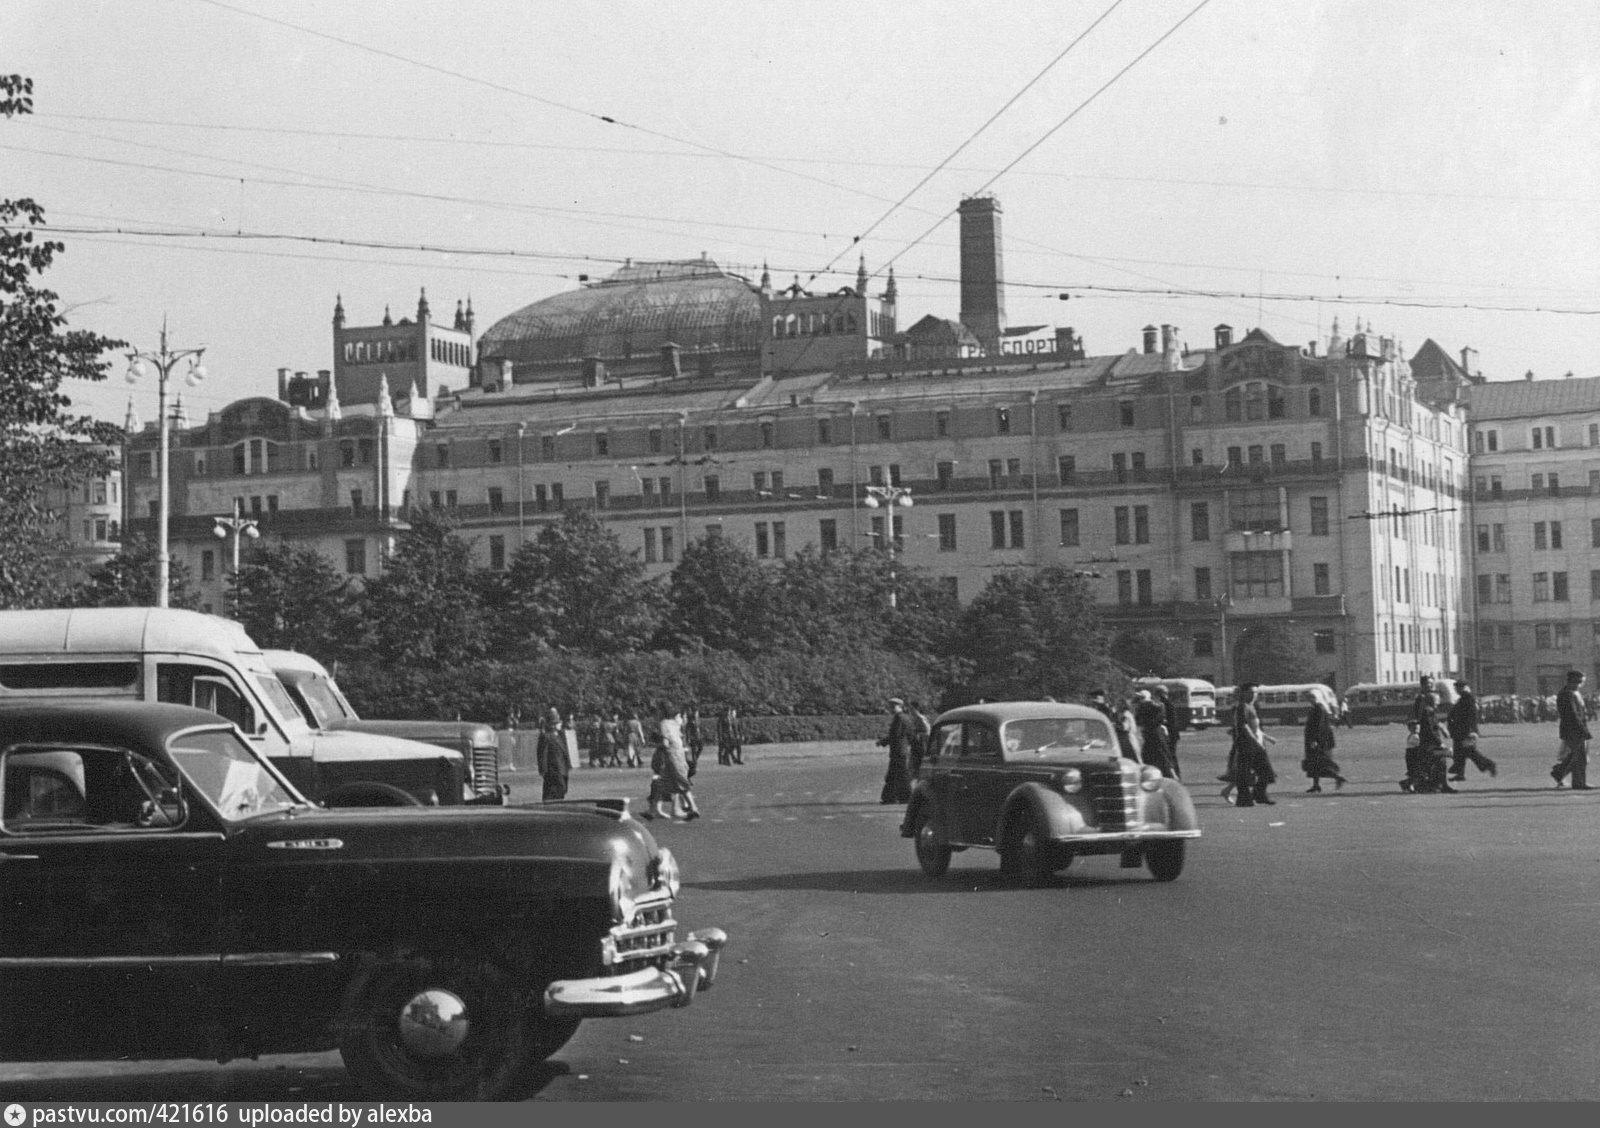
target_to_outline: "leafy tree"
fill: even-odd
[[[570,509],[560,522],[545,525],[536,538],[517,551],[498,590],[496,628],[500,644],[496,652],[506,657],[532,657],[541,646],[596,655],[636,650],[653,638],[665,606],[660,587],[649,579],[640,560],[622,547],[615,534],[586,510]]]
[[[482,583],[471,562],[469,545],[455,533],[453,523],[439,510],[420,510],[413,516],[411,527],[398,536],[393,554],[385,561],[382,574],[367,581],[360,600],[363,618],[369,624],[371,648],[390,663],[439,666],[462,665],[482,659],[488,648],[488,617],[482,597]]]
[[[70,596],[71,605],[82,607],[156,607],[158,550],[155,543],[141,536],[134,536],[125,541],[121,550],[105,563],[91,569],[87,578]],[[180,559],[171,559],[169,567],[169,607],[198,611],[201,605],[200,595],[192,580],[192,574],[187,564]]]
[[[229,608],[251,638],[263,647],[298,650],[326,663],[362,653],[363,624],[358,609],[358,595],[347,576],[313,548],[283,542],[254,548],[228,583]]]
[[[60,391],[64,379],[103,380],[111,363],[100,358],[123,343],[83,331],[69,330],[55,293],[34,284],[65,244],[37,238],[37,229],[45,225],[43,209],[31,199],[0,200],[0,607],[48,606],[66,598],[67,571],[61,565],[67,545],[59,530],[59,516],[46,505],[46,489],[64,489],[109,472],[114,463],[109,449],[122,441],[122,431],[114,425],[70,413],[71,399]],[[32,113],[32,80],[19,75],[0,75],[0,119]]]
[[[1247,629],[1230,648],[1231,664],[1236,684],[1247,682],[1262,684],[1297,684],[1317,681],[1322,675],[1317,661],[1306,641],[1288,625],[1274,622],[1264,622]]]
[[[1111,644],[1110,651],[1112,657],[1135,676],[1173,677],[1186,675],[1190,658],[1180,640],[1164,631],[1152,628],[1125,629],[1116,635]]]
[[[752,554],[726,537],[706,537],[687,545],[669,581],[667,611],[658,635],[659,645],[675,650],[698,648],[725,650],[751,658],[773,646],[792,641],[779,635],[777,617],[778,589],[771,572],[757,561]]]
[[[952,695],[956,697],[1002,699],[1037,699],[1044,696],[1074,698],[1115,677],[1100,616],[1082,578],[1065,568],[1054,566],[1033,571],[1011,570],[997,573],[969,606],[962,618],[962,649],[973,665],[972,677]]]
[[[922,664],[934,663],[948,649],[946,640],[959,620],[959,605],[947,591],[916,568],[890,562],[886,554],[879,551],[819,553],[810,545],[785,561],[776,579],[779,594],[774,607],[775,632],[789,645],[821,653],[839,649],[840,645],[879,647]]]

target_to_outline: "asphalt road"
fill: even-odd
[[[685,1010],[586,1024],[543,1073],[534,1099],[569,1101],[716,1100],[1600,1100],[1600,975],[1595,966],[1600,915],[1600,796],[1553,789],[1554,725],[1491,727],[1483,746],[1501,765],[1497,779],[1472,774],[1460,795],[1405,796],[1398,787],[1401,728],[1340,729],[1337,754],[1353,783],[1342,791],[1303,795],[1297,731],[1276,729],[1277,805],[1239,810],[1220,801],[1221,734],[1189,735],[1179,749],[1205,829],[1178,881],[1162,885],[1108,857],[1081,859],[1047,889],[1008,888],[990,851],[959,853],[945,879],[925,880],[896,828],[902,809],[877,804],[883,754],[869,745],[752,750],[746,767],[718,767],[711,756],[696,779],[703,820],[654,826],[686,871],[678,915],[685,929],[718,924],[732,936],[716,987]],[[357,1100],[334,1054],[233,1063],[86,1063],[0,1066],[0,1094],[11,1100]],[[643,803],[645,772],[587,768],[574,773],[572,795],[626,794]]]

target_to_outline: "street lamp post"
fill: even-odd
[[[892,485],[869,485],[864,488],[863,504],[870,508],[886,507],[889,511],[885,518],[886,528],[886,539],[891,583],[889,601],[892,609],[897,607],[897,598],[895,564],[895,549],[894,508],[898,506],[911,507],[913,503],[911,488]]]
[[[128,353],[129,365],[127,379],[130,384],[136,383],[154,367],[158,378],[158,424],[159,436],[158,459],[158,564],[156,606],[163,609],[169,605],[170,570],[169,531],[170,511],[169,486],[169,421],[167,411],[167,385],[170,374],[179,361],[189,359],[189,369],[186,380],[190,386],[195,386],[206,377],[207,371],[200,361],[205,347],[174,350],[168,348],[167,327],[164,320],[160,336],[160,348],[154,352],[135,350]]]
[[[240,565],[240,538],[242,534],[255,541],[260,535],[257,520],[242,517],[241,503],[236,499],[233,516],[229,517],[214,517],[213,534],[220,539],[224,539],[232,535],[230,576],[235,582]]]
[[[516,427],[517,443],[517,488],[518,492],[517,505],[518,534],[517,547],[519,551],[524,546],[525,512],[524,449],[526,426],[525,422],[519,422]]]

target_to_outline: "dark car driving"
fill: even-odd
[[[1112,722],[1093,708],[1065,703],[1005,702],[961,707],[942,714],[935,720],[901,834],[914,839],[917,859],[928,876],[943,876],[954,852],[977,846],[998,851],[1006,875],[1039,883],[1083,855],[1115,854],[1125,868],[1146,865],[1157,880],[1173,881],[1183,870],[1187,840],[1201,837],[1194,806],[1185,787],[1156,768],[1121,756]]]
[[[713,928],[676,938],[677,863],[617,799],[512,807],[321,809],[309,803],[227,722],[206,710],[155,702],[60,700],[0,704],[0,997],[5,999],[0,1061],[237,1057],[338,1048],[355,1082],[369,1096],[420,1100],[495,1099],[514,1092],[529,1067],[559,1050],[584,1018],[629,1015],[688,1004],[713,981],[726,935]]]

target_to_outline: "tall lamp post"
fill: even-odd
[[[526,422],[518,422],[516,426],[517,444],[517,488],[518,492],[517,507],[518,532],[517,547],[519,551],[524,546],[525,528],[524,441],[526,430]]]
[[[911,507],[913,503],[911,488],[892,485],[869,485],[864,488],[863,504],[869,508],[886,507],[889,511],[885,518],[887,547],[891,582],[889,601],[892,609],[897,607],[897,596],[895,566],[895,549],[894,508],[898,506]]]
[[[240,502],[236,499],[233,516],[229,517],[215,517],[213,533],[217,538],[222,539],[232,536],[230,576],[236,578],[240,565],[240,539],[242,535],[254,540],[260,537],[257,520],[242,517]]]
[[[158,562],[156,606],[163,609],[169,606],[170,569],[169,535],[170,508],[169,489],[169,421],[167,409],[167,390],[168,378],[178,362],[187,359],[190,367],[185,381],[191,386],[197,386],[206,376],[208,371],[200,361],[205,347],[173,350],[168,347],[167,327],[164,319],[161,332],[159,349],[153,352],[136,350],[128,353],[129,367],[126,378],[130,384],[138,383],[154,366],[158,379],[158,427],[159,433],[158,466],[159,507],[158,514]]]

